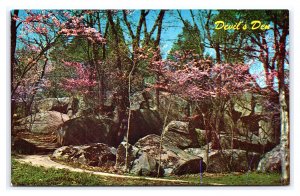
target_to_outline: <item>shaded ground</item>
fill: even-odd
[[[188,181],[183,180],[169,179],[154,178],[146,177],[131,176],[115,174],[102,172],[97,172],[79,168],[75,168],[65,165],[52,161],[48,155],[21,155],[14,159],[21,163],[26,163],[35,166],[41,166],[45,168],[66,169],[70,171],[75,172],[87,173],[101,176],[110,177],[120,178],[129,179],[145,180],[163,182],[173,182],[177,184],[184,184],[188,185]]]
[[[97,172],[69,167],[52,161],[46,156],[42,155],[26,155],[24,156],[18,156],[12,159],[12,185],[17,186],[201,186],[220,185],[243,186],[275,186],[282,185],[280,182],[280,173],[256,173],[258,172],[242,173],[212,174],[204,173],[202,185],[200,182],[199,175],[174,176],[162,178],[150,178],[112,174],[101,172]]]
[[[57,148],[56,141],[56,136],[54,133],[46,134],[35,134],[28,132],[19,132],[17,135],[17,137],[24,139],[29,142],[33,144],[42,149],[48,150],[52,150],[53,151]]]
[[[142,177],[136,176],[124,175],[122,171],[109,171],[96,167],[91,168],[74,165],[67,163],[62,163],[51,160],[49,155],[57,148],[56,143],[56,138],[54,134],[41,135],[34,134],[27,132],[19,132],[17,137],[25,140],[36,146],[39,150],[39,152],[27,155],[14,154],[12,158],[12,184],[18,186],[51,186],[58,185],[67,186],[71,185],[100,186],[166,186],[171,185],[188,186],[211,185],[262,185],[281,185],[280,180],[280,174],[276,173],[241,173],[219,174],[204,173],[203,178],[203,184],[200,184],[200,179],[199,174],[179,176],[173,176],[161,178]]]

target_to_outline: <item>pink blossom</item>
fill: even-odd
[[[75,91],[76,92],[80,92],[84,94],[88,93],[87,92],[87,87],[93,87],[97,85],[97,81],[95,79],[91,79],[94,78],[95,78],[96,71],[92,71],[87,67],[86,67],[82,64],[78,62],[67,62],[63,61],[64,65],[67,67],[73,68],[75,71],[76,76],[71,78],[68,78],[64,79],[62,86],[64,88],[67,90]]]

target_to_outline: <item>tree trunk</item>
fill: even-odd
[[[204,125],[205,129],[205,133],[206,147],[207,145],[206,150],[206,161],[205,159],[206,166],[206,170],[208,170],[209,162],[209,150],[210,152],[209,145],[209,139],[210,137],[209,128],[206,122],[206,117],[205,113],[202,112],[201,114],[202,114]]]
[[[164,134],[164,130],[166,126],[168,116],[172,102],[170,101],[167,111],[164,121],[164,124],[163,125],[161,134],[160,139],[159,155],[159,163],[158,167],[157,176],[158,177],[160,176],[161,160],[161,154],[163,142]]]
[[[285,99],[285,93],[284,89],[281,89],[279,94],[280,108],[281,131],[281,137],[280,142],[282,155],[281,159],[282,173],[282,183],[285,184],[289,184],[290,176],[290,161],[289,152],[290,154],[289,145],[289,122],[287,106]]]
[[[17,30],[16,21],[11,18],[11,55],[10,53],[11,60],[10,58],[11,62],[11,65],[12,67],[15,62],[15,54],[16,46]],[[13,13],[14,15],[18,16],[18,14],[19,10],[14,10]],[[11,79],[13,79],[13,75],[11,75]],[[12,71],[11,74],[13,74]],[[13,87],[12,88],[13,90]]]
[[[129,140],[130,127],[131,117],[131,102],[130,98],[131,88],[131,78],[136,65],[135,62],[133,62],[133,66],[129,74],[128,79],[128,96],[129,104],[128,121],[126,137],[126,144],[125,161],[125,171],[129,172],[128,171],[129,169],[128,162],[128,156]]]
[[[278,68],[278,73],[279,99],[280,109],[281,131],[281,136],[280,140],[282,156],[281,162],[282,170],[282,183],[285,184],[289,184],[290,176],[290,172],[289,151],[289,118],[286,94],[285,87],[285,71],[284,66],[286,54],[286,39],[289,33],[289,31],[288,24],[289,26],[288,20],[284,21],[282,34],[279,40],[278,61],[277,60]]]
[[[11,64],[11,92],[13,88],[13,65],[15,62],[15,54],[16,44],[17,30],[16,21],[12,19],[12,15],[11,18],[11,52],[10,56]],[[11,98],[12,102],[11,107],[11,127],[13,130],[13,116],[15,112],[16,106],[16,102],[13,101],[12,96]],[[15,10],[14,9],[13,14],[17,16],[19,11],[20,10]],[[12,93],[11,96],[13,95]]]
[[[159,49],[160,40],[161,40],[162,23],[165,13],[165,10],[161,10],[158,16],[158,22],[157,24],[158,28],[155,42],[154,44],[155,50],[158,49]],[[160,102],[159,97],[160,92],[159,89],[156,89],[156,101],[157,109],[159,109]],[[157,73],[156,78],[156,79],[159,84],[159,76]],[[156,60],[157,60],[157,61],[161,59],[161,56],[159,55]]]
[[[215,46],[216,56],[217,63],[219,63],[220,65],[221,61],[220,47],[220,44],[217,42]]]

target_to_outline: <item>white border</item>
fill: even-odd
[[[1,128],[0,141],[1,146],[0,150],[1,156],[0,187],[1,195],[24,194],[39,195],[47,193],[52,194],[60,193],[65,195],[72,191],[71,194],[80,195],[87,191],[93,195],[106,194],[131,195],[135,193],[152,195],[164,191],[171,191],[170,194],[180,195],[194,194],[192,195],[203,194],[213,194],[225,196],[235,194],[242,195],[246,194],[253,195],[259,194],[278,195],[294,195],[300,191],[299,182],[299,145],[296,141],[300,139],[299,128],[299,99],[299,91],[297,87],[300,83],[298,73],[300,73],[299,66],[296,62],[299,62],[299,55],[296,55],[299,50],[300,43],[299,42],[299,22],[294,21],[294,18],[300,18],[299,14],[300,10],[296,10],[297,1],[289,0],[205,0],[115,0],[30,0],[1,0],[0,5],[0,9],[1,13],[0,22],[2,26],[0,40],[1,45],[0,56],[1,54],[0,88],[2,96],[0,101],[1,115]],[[10,83],[9,66],[9,32],[10,30],[8,17],[10,9],[62,9],[66,8],[73,9],[172,9],[269,9],[290,9],[290,51],[291,73],[291,163],[291,175],[292,173],[291,185],[286,187],[104,187],[50,188],[10,188],[10,169],[9,162],[10,158],[9,137],[9,129],[10,125],[8,120],[10,107],[9,87]]]

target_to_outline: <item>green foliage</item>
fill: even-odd
[[[255,20],[259,20],[263,24],[267,24],[274,25],[274,19],[276,18],[277,22],[281,23],[285,20],[288,20],[288,10],[224,10],[218,10],[217,12],[213,12],[209,26],[211,30],[211,42],[215,44],[218,43],[222,47],[221,56],[221,61],[228,63],[234,63],[243,62],[249,58],[253,58],[254,53],[253,50],[247,50],[247,48],[254,48],[255,44],[249,37],[250,36],[256,37],[261,40],[264,36],[267,37],[268,35],[273,36],[270,32],[274,30],[267,30],[267,31],[259,29],[253,30],[252,31],[250,23]],[[225,22],[226,24],[230,24],[234,25],[238,22],[246,23],[249,27],[245,30],[240,29],[240,30],[214,30],[215,22],[220,20]]]
[[[117,47],[119,48],[119,52],[121,52],[121,54],[119,54],[123,57],[123,61],[126,61],[127,58],[130,57],[129,47],[126,43],[125,38],[123,34],[124,33],[119,19],[118,19],[115,24],[115,28],[117,32],[119,39],[119,44],[118,46],[115,43],[115,36],[110,25],[108,28],[106,39],[106,55],[107,59],[109,59],[116,58],[117,54],[116,55],[117,50],[116,49]]]
[[[249,43],[248,44],[247,33],[244,33],[246,32],[241,33],[242,30],[215,30],[214,28],[215,22],[220,20],[225,22],[228,24],[235,24],[238,22],[249,21],[243,16],[242,12],[234,10],[221,10],[217,12],[219,13],[213,15],[212,18],[211,25],[210,29],[212,29],[211,42],[220,44],[220,48],[221,46],[223,48],[221,52],[221,61],[228,63],[235,63],[244,62],[245,58],[245,53],[240,49],[246,47]]]
[[[194,52],[192,53],[199,55],[199,57],[202,57],[203,55],[204,47],[203,42],[201,38],[200,32],[197,26],[191,24],[190,22],[186,21],[184,22],[184,26],[181,34],[179,34],[177,39],[173,45],[173,46],[170,52],[171,55],[177,51],[185,52],[192,51]],[[169,59],[173,57],[169,55]]]

